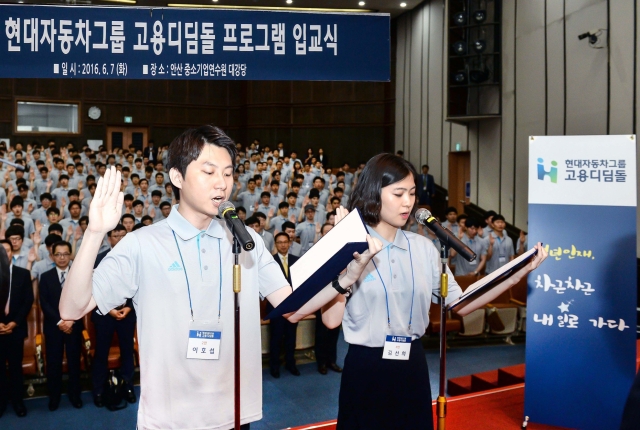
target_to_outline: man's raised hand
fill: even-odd
[[[92,232],[101,234],[105,234],[113,229],[119,222],[121,215],[124,196],[120,190],[121,178],[121,174],[115,167],[111,167],[105,171],[104,177],[99,179],[94,196],[91,202],[89,212],[89,221],[88,229]]]

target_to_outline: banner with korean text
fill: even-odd
[[[525,413],[532,422],[588,430],[619,429],[624,404],[635,375],[636,347],[636,271],[636,138],[630,135],[608,136],[567,136],[529,137],[529,243],[543,242],[549,252],[549,258],[528,278],[525,404]]]
[[[388,14],[356,13],[318,13],[273,11],[209,9],[41,6],[31,5],[0,5],[0,17],[4,27],[0,41],[0,78],[191,79],[390,81],[390,19]]]

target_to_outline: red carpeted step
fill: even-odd
[[[471,393],[471,375],[466,376],[449,379],[447,382],[447,392],[448,396],[456,396]]]
[[[525,364],[520,364],[522,365],[517,365],[498,369],[498,386],[501,387],[523,383],[525,379]]]
[[[476,392],[481,391],[497,388],[498,384],[498,370],[491,370],[493,371],[484,372],[472,375],[471,376],[471,388],[472,392]]]

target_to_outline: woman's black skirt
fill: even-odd
[[[373,348],[350,344],[345,361],[340,390],[337,430],[409,429],[414,430],[433,430],[432,404],[429,374],[424,350],[420,340],[414,340],[411,345],[410,359],[406,361],[382,359],[383,348]]]

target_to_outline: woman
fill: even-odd
[[[382,250],[374,255],[352,286],[349,301],[341,294],[323,308],[322,322],[328,327],[336,327],[342,322],[345,339],[349,344],[341,383],[337,429],[433,429],[430,380],[425,355],[420,339],[424,334],[429,323],[429,309],[432,298],[439,295],[440,264],[438,250],[423,236],[402,229],[412,213],[416,199],[416,183],[417,175],[413,166],[401,157],[389,154],[381,154],[372,158],[366,165],[349,199],[349,210],[359,209],[373,240],[380,240]],[[406,354],[391,358],[387,356],[388,348],[401,345],[391,341],[399,337],[409,337],[410,344],[404,344],[400,349]],[[458,298],[462,293],[449,269],[448,304]],[[515,282],[538,265],[547,256],[539,246],[539,257],[530,265],[515,275]],[[338,208],[337,222],[348,213],[344,208]],[[338,282],[347,294],[349,288],[338,278]],[[361,257],[356,253],[353,257],[357,260]],[[344,276],[349,276],[350,266]]]
[[[311,159],[315,157],[313,149],[309,147],[307,151],[307,156],[304,161],[304,164],[307,164],[311,162]]]

